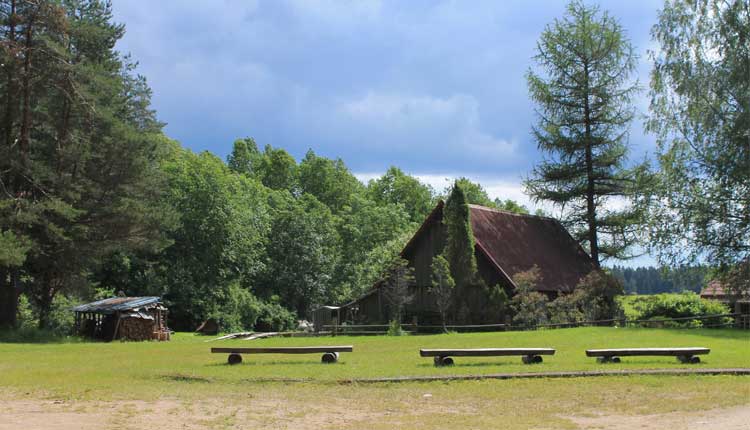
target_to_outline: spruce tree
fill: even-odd
[[[619,23],[606,12],[601,12],[598,7],[589,7],[578,1],[568,4],[566,16],[546,27],[539,40],[535,57],[541,73],[529,70],[527,78],[530,95],[537,105],[538,123],[533,128],[533,135],[539,148],[546,156],[525,182],[526,191],[536,200],[547,200],[563,209],[563,221],[577,240],[587,246],[597,268],[606,257],[628,258],[629,249],[636,241],[639,212],[630,206],[623,210],[614,210],[606,204],[614,197],[629,199],[636,196],[636,179],[643,166],[627,169],[628,127],[634,115],[631,99],[638,87],[629,80],[637,62],[634,51]]]
[[[475,241],[471,228],[469,208],[464,191],[456,182],[444,207],[444,213],[443,220],[446,226],[446,240],[444,254],[449,264],[451,274],[458,289],[465,288],[471,284],[476,276],[477,268],[474,251]]]

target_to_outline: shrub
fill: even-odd
[[[403,330],[399,321],[395,319],[389,323],[388,331],[387,329],[387,335],[390,336],[401,336],[405,334]]]
[[[526,328],[532,328],[547,322],[547,310],[546,308],[548,300],[546,296],[534,290],[540,278],[539,268],[535,266],[527,271],[518,273],[512,278],[517,287],[516,292],[510,302],[510,307],[514,314],[511,322],[515,325]]]
[[[617,318],[622,318],[624,313],[620,304],[617,300],[617,297],[623,294],[624,290],[620,282],[614,277],[602,271],[593,271],[581,280],[576,287],[572,296],[574,301],[578,302],[578,306],[584,316],[585,320],[592,321],[605,320]]]
[[[724,304],[716,301],[701,299],[697,294],[690,292],[675,294],[663,294],[640,297],[633,305],[638,314],[638,319],[647,320],[697,317],[707,315],[715,315],[726,314],[730,312],[729,308]],[[674,326],[685,327],[704,326],[708,327],[725,325],[731,322],[731,317],[716,317],[703,320],[687,320],[672,322],[663,326]]]
[[[575,323],[584,321],[585,317],[584,313],[580,310],[581,304],[579,299],[580,295],[572,294],[561,295],[547,305],[550,321],[553,324]]]
[[[297,316],[295,312],[289,310],[278,303],[278,297],[272,297],[271,301],[265,302],[261,302],[260,312],[255,324],[255,329],[259,331],[288,331],[297,328]]]

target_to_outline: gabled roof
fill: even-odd
[[[531,269],[535,264],[540,269],[541,278],[536,289],[540,291],[556,291],[569,292],[573,290],[580,280],[594,269],[593,263],[590,257],[556,219],[538,216],[519,214],[470,204],[470,220],[477,247],[492,263],[499,272],[510,279],[516,274]]]
[[[595,268],[590,257],[555,218],[521,214],[475,205],[469,205],[471,225],[477,251],[482,253],[492,264],[500,276],[506,278],[510,284],[514,285],[512,279],[516,274],[530,269],[535,265],[539,268],[541,278],[535,290],[571,292],[580,280]],[[435,223],[441,221],[444,203],[440,201],[400,254],[405,258],[411,251],[423,233]]]
[[[101,300],[86,304],[80,305],[74,308],[73,311],[78,312],[85,312],[109,314],[120,311],[126,311],[140,308],[142,307],[156,304],[160,302],[160,298],[151,296],[149,297],[115,297]]]

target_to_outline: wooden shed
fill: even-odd
[[[163,306],[159,297],[114,297],[78,306],[73,309],[75,313],[75,332],[86,337],[108,341],[117,339],[130,340],[154,340],[165,341],[170,339],[170,331],[167,326],[167,308]]]

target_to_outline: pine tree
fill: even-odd
[[[0,125],[0,136],[4,142],[0,150],[0,230],[9,231],[30,245],[21,267],[0,267],[0,288],[22,288],[40,312],[40,325],[45,326],[53,298],[62,291],[73,292],[88,285],[86,275],[102,256],[119,249],[153,248],[161,246],[159,230],[165,211],[157,205],[161,178],[159,163],[165,147],[161,135],[161,126],[149,106],[151,93],[143,78],[134,74],[134,65],[114,50],[115,43],[124,33],[124,27],[113,23],[110,2],[92,0],[72,0],[64,2],[3,1],[2,44],[0,63],[5,70],[5,79],[0,86],[0,98],[3,102]],[[13,299],[13,295],[0,294],[0,299]]]
[[[636,196],[638,174],[644,167],[626,168],[628,126],[633,117],[631,99],[638,87],[629,80],[636,63],[633,49],[620,24],[607,13],[599,11],[598,7],[588,7],[577,0],[568,5],[566,17],[546,27],[540,38],[535,58],[543,74],[538,74],[531,70],[526,74],[531,98],[537,103],[539,122],[533,129],[533,134],[540,150],[547,155],[525,182],[526,191],[536,200],[550,201],[564,210],[564,222],[578,241],[587,245],[596,267],[607,257],[625,258],[629,256],[629,249],[635,242],[640,213],[633,208],[617,211],[607,208],[606,203],[613,197],[632,198]]]

